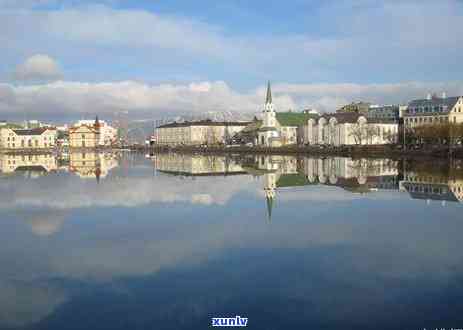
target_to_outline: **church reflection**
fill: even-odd
[[[435,200],[442,203],[463,201],[463,165],[461,161],[448,161],[425,162],[384,159],[354,159],[342,157],[334,157],[316,158],[281,155],[211,155],[164,153],[150,156],[150,161],[155,173],[185,177],[209,177],[243,175],[261,179],[269,220],[279,191],[300,187],[321,185],[339,188],[354,194],[367,194],[386,190],[402,193],[412,199],[423,200],[428,204]],[[114,177],[117,178],[142,158],[133,153],[124,154],[107,152],[81,151],[72,153],[54,154],[50,153],[38,154],[0,154],[0,177],[8,178],[12,176],[32,179],[51,174],[65,173],[74,175],[83,180],[92,179],[99,182],[115,171]]]
[[[257,157],[255,164],[257,171],[263,174],[264,191],[267,205],[268,218],[271,219],[273,204],[274,206],[277,191],[282,189],[302,186],[319,185],[326,185],[339,187],[353,193],[363,194],[382,189],[397,190],[399,185],[398,162],[385,159],[376,159],[372,160],[364,159],[355,160],[348,158],[335,157],[331,158],[299,158],[288,156],[277,156],[271,155]]]

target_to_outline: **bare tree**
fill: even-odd
[[[374,139],[379,136],[380,136],[379,127],[380,126],[372,125],[365,125],[364,132],[367,145],[368,144],[373,144]]]
[[[365,137],[365,130],[364,125],[358,124],[356,124],[350,127],[349,137],[350,136],[352,136],[353,137],[356,144],[361,145]]]
[[[389,144],[393,144],[397,143],[398,139],[398,132],[391,131],[389,128],[386,132],[383,132],[383,139]]]

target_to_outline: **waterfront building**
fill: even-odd
[[[202,120],[200,121],[194,121],[176,122],[163,125],[156,128],[155,135],[156,143],[160,145],[210,145],[227,144],[234,136],[245,128],[250,122],[217,122],[210,120]]]
[[[99,146],[100,140],[100,122],[97,116],[94,122],[89,123],[85,123],[77,124],[69,128],[69,146],[72,148],[95,148]]]
[[[450,123],[456,124],[463,123],[463,96],[446,97],[445,93],[440,97],[428,95],[428,98],[414,100],[409,103],[405,112],[404,113],[404,123],[407,128],[412,128],[420,125]]]
[[[18,150],[33,150],[50,149],[55,147],[56,139],[56,128],[52,127],[45,127],[30,129],[19,129],[7,127],[0,127],[0,149],[13,151]]]
[[[263,120],[261,125],[257,132],[257,140],[254,144],[269,147],[277,147],[287,145],[295,145],[300,141],[299,128],[303,126],[309,119],[318,117],[317,113],[309,111],[305,111],[300,113],[292,112],[277,112],[276,113],[272,98],[271,86],[269,81],[267,88],[266,100],[263,111]]]
[[[117,142],[118,136],[118,132],[116,128],[111,126],[107,122],[103,120],[99,120],[99,140],[98,145],[101,146],[109,146],[113,145]],[[90,127],[94,124],[94,120],[80,120],[73,126],[76,127],[85,126]]]
[[[379,144],[388,144],[397,142],[398,128],[398,123],[387,119],[369,119],[365,116],[359,113],[353,112],[345,112],[343,113],[325,114],[316,118],[310,118],[302,128],[302,135],[303,143],[308,144],[313,144],[339,146],[344,145]]]

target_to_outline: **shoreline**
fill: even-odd
[[[171,152],[189,154],[251,154],[274,155],[300,155],[329,156],[349,157],[354,158],[364,157],[379,158],[415,158],[438,159],[463,159],[463,147],[451,148],[446,147],[415,149],[407,149],[403,150],[396,146],[387,145],[383,146],[359,145],[355,146],[334,147],[300,146],[270,147],[247,147],[243,146],[237,147],[213,146],[208,147],[192,146],[179,146],[175,147],[161,146],[148,147],[139,149],[135,148],[131,150],[139,150],[143,149],[155,153],[166,153]]]
[[[30,150],[26,149],[6,150],[0,150],[0,154],[30,155],[39,154],[52,154],[64,152],[105,152],[130,151],[150,153],[167,153],[171,152],[175,153],[192,154],[210,154],[223,155],[232,154],[291,155],[302,155],[324,157],[331,157],[335,156],[342,157],[360,158],[364,157],[375,158],[388,158],[395,159],[399,158],[422,159],[463,159],[463,147],[459,146],[454,148],[443,147],[441,146],[416,149],[411,148],[407,149],[402,149],[398,146],[392,145],[360,145],[336,147],[302,146],[264,147],[258,147],[254,146],[250,147],[244,146],[235,147],[217,146],[202,147],[200,146],[156,146],[132,145],[131,146],[115,147],[81,148],[71,148],[66,150],[54,149],[42,149]]]

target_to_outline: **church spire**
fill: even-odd
[[[266,104],[270,104],[272,103],[272,99],[271,86],[270,81],[268,81],[267,91],[266,100]]]
[[[267,208],[268,220],[271,221],[273,205],[273,201],[274,201],[272,197],[271,196],[267,196],[266,198],[267,204]]]

